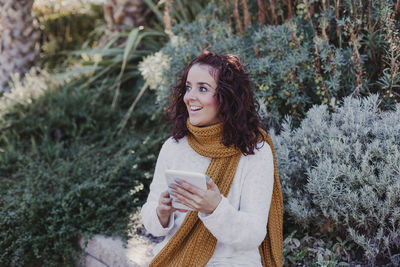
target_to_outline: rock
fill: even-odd
[[[129,240],[125,248],[123,243],[119,237],[106,237],[102,235],[97,235],[88,241],[83,260],[84,267],[132,267],[147,266],[152,257],[152,250],[155,244],[147,238],[142,236],[137,235]],[[80,243],[81,247],[84,248],[84,242],[81,238]]]

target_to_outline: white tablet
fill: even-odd
[[[181,179],[204,190],[207,190],[206,179],[206,175],[202,173],[185,171],[177,170],[171,170],[169,169],[165,171],[166,181],[168,186],[169,185],[173,183],[175,183],[175,179]],[[174,207],[178,209],[193,210],[192,209],[180,203],[173,201],[172,203],[173,207]]]

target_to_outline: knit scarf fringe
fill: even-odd
[[[164,247],[153,259],[148,267],[160,267],[205,266],[213,255],[218,240],[212,235],[199,219],[196,211],[189,211],[179,229]],[[188,119],[187,124],[190,134],[187,136],[189,145],[198,153],[203,156],[211,158],[206,174],[213,179],[222,194],[226,197],[229,193],[241,154],[240,150],[234,147],[227,147],[221,143],[222,129],[222,123],[205,127],[198,127],[191,125]],[[271,205],[269,213],[266,237],[259,248],[263,266],[282,266],[282,259],[283,241],[282,235],[283,207],[282,196],[278,174],[274,148],[271,139],[268,134],[263,131],[264,137],[266,141],[270,146],[273,154],[274,166],[274,186],[272,196]]]

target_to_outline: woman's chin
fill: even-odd
[[[198,127],[202,126],[202,123],[197,119],[189,117],[189,119],[190,123],[194,126],[198,126]]]
[[[190,117],[189,115],[189,120],[192,125],[197,127],[201,127],[210,126],[217,124],[221,122],[220,120],[216,121],[215,120],[207,122],[202,121],[196,118]]]

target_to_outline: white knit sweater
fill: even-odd
[[[227,198],[223,197],[219,205],[212,214],[198,214],[204,225],[218,240],[214,253],[207,266],[262,266],[258,247],[262,242],[266,234],[266,228],[273,187],[273,177],[274,173],[273,158],[270,146],[266,143],[260,143],[254,155],[242,156],[239,161],[231,189]],[[155,246],[153,252],[155,256],[160,251],[179,228],[186,214],[176,211],[170,218],[169,224],[165,229],[160,223],[156,213],[156,209],[161,192],[168,190],[164,172],[167,169],[191,171],[205,173],[207,169],[211,159],[198,154],[189,145],[186,136],[177,142],[170,137],[163,145],[158,158],[152,183],[147,201],[142,207],[141,214],[145,228],[155,236],[165,236],[164,240]]]

